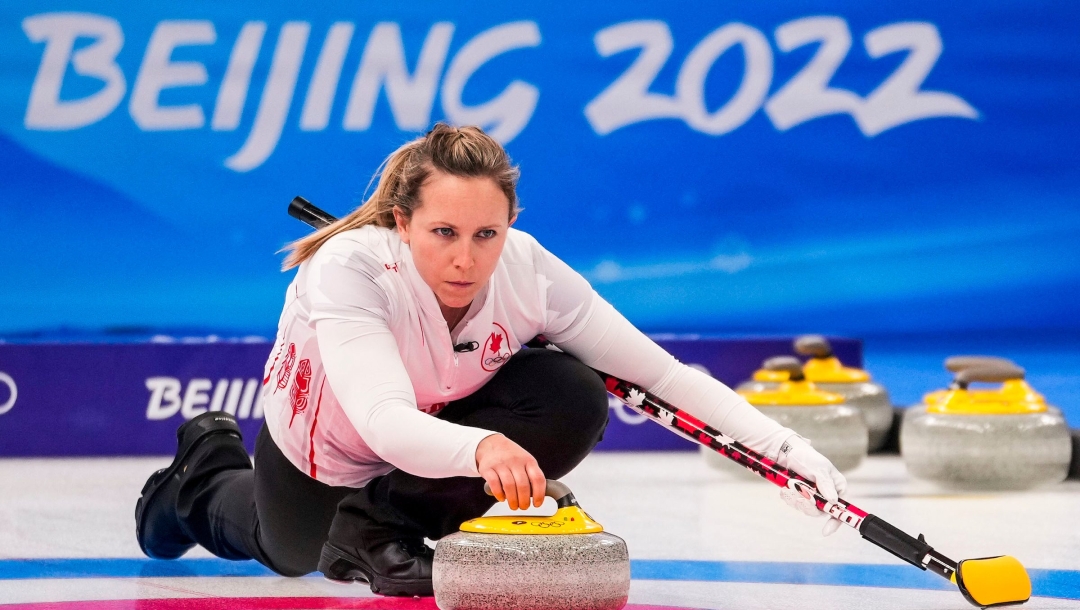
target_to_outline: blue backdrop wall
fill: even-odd
[[[544,3],[540,2],[402,3],[108,2],[87,0],[0,2],[0,332],[59,326],[191,326],[261,330],[274,327],[288,275],[279,273],[278,248],[306,231],[283,210],[297,193],[340,215],[358,204],[381,158],[437,120],[480,124],[504,142],[522,170],[522,227],[590,278],[598,290],[639,325],[651,331],[817,331],[845,333],[1080,329],[1080,173],[1077,168],[1080,133],[1080,4],[1002,0],[975,5],[920,0],[828,3],[694,2]]]

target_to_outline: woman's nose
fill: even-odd
[[[454,255],[453,263],[455,267],[465,269],[471,268],[474,264],[474,258],[471,245],[463,240],[462,240]]]

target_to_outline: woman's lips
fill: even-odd
[[[455,287],[462,288],[466,288],[472,286],[475,282],[461,282],[449,281],[448,284]]]

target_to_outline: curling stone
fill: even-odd
[[[434,554],[433,581],[436,605],[442,610],[618,610],[627,603],[630,581],[630,566],[626,544],[622,539],[609,533],[581,509],[570,490],[561,482],[547,480],[547,495],[555,499],[558,509],[553,516],[508,516],[482,517],[464,522],[460,531],[438,541]]]
[[[900,438],[902,456],[909,472],[916,477],[961,489],[1024,489],[1063,481],[1068,474],[1072,452],[1070,432],[1059,409],[1046,404],[1045,399],[1024,382],[1025,370],[1007,361],[975,363],[958,371],[950,388],[940,394],[931,393],[924,404],[910,407],[902,423]],[[975,390],[969,387],[972,382],[1001,383],[999,388]]]
[[[788,356],[778,356],[765,361],[762,367],[778,381],[773,389],[739,390],[740,395],[767,416],[811,441],[813,447],[832,462],[838,470],[847,471],[856,468],[868,453],[868,429],[861,411],[845,403],[844,397],[836,393],[823,391],[814,383],[807,380],[798,359]],[[706,462],[719,470],[731,473],[747,473],[743,467],[709,449],[702,447]]]
[[[1071,429],[1072,455],[1072,460],[1069,469],[1068,478],[1072,480],[1080,480],[1080,429]]]
[[[874,382],[865,370],[844,366],[835,355],[827,339],[819,335],[803,335],[794,340],[794,348],[797,353],[808,358],[803,367],[805,377],[819,389],[843,396],[846,404],[859,410],[865,419],[869,434],[869,451],[877,451],[885,445],[893,423],[894,411],[888,392],[881,384]],[[765,370],[760,370],[754,373],[753,379],[739,386],[737,390],[759,391],[773,389],[785,378],[783,374]]]

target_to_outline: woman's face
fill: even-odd
[[[434,171],[420,188],[420,204],[409,221],[395,208],[397,227],[402,240],[410,246],[416,268],[443,307],[466,308],[493,273],[503,248],[509,227],[514,219],[508,218],[509,201],[493,179],[487,178],[465,178]]]

